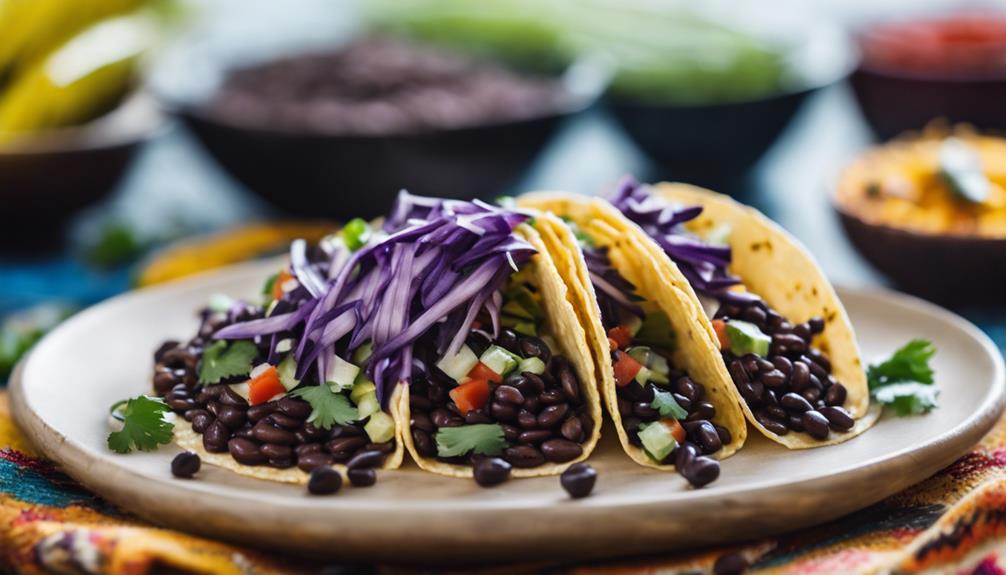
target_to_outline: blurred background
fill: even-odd
[[[732,195],[765,211],[807,244],[836,284],[890,286],[934,299],[974,319],[1001,344],[1006,344],[1006,319],[1000,296],[1006,272],[1006,139],[1006,1],[840,0],[702,3],[647,0],[370,0],[0,0],[0,324],[0,381],[36,339],[72,312],[118,293],[281,250],[292,237],[318,238],[341,220],[384,212],[399,189],[440,196],[493,198],[539,188],[603,194],[624,174],[696,183]]]

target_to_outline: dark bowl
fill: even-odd
[[[860,108],[869,125],[879,138],[887,139],[910,130],[918,130],[934,119],[945,118],[952,123],[966,122],[985,130],[1006,130],[1006,78],[946,79],[907,75],[861,67],[852,74],[851,84]]]
[[[1002,301],[1002,286],[1006,284],[1006,239],[925,234],[867,222],[836,204],[835,208],[847,237],[863,257],[907,291],[938,301],[953,303],[984,301]]]
[[[162,127],[161,117],[151,97],[138,93],[108,114],[83,126],[55,131],[38,136],[19,140],[0,146],[0,200],[6,217],[0,232],[0,252],[22,252],[58,245],[70,217],[83,208],[100,200],[109,194],[125,172],[138,148]]]
[[[586,107],[585,102],[565,110],[535,118],[498,124],[412,135],[348,136],[285,132],[228,123],[205,113],[197,107],[183,107],[176,111],[215,159],[234,177],[251,190],[290,214],[315,217],[371,217],[385,212],[401,188],[419,194],[458,198],[490,198],[505,192],[528,167],[564,120]]]
[[[799,78],[778,93],[742,101],[688,105],[671,103],[661,104],[647,103],[611,96],[605,100],[614,117],[633,140],[660,168],[664,177],[717,189],[727,193],[740,192],[739,186],[753,167],[785,129],[808,96],[845,78],[855,65],[856,55],[846,35],[831,24],[817,22],[798,32],[787,48],[786,60]]]

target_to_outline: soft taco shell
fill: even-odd
[[[549,463],[533,468],[513,468],[511,477],[533,477],[559,474],[574,463],[585,460],[594,449],[600,436],[602,417],[591,352],[587,345],[587,338],[574,310],[578,304],[576,297],[567,287],[550,257],[549,252],[536,228],[541,225],[536,217],[534,228],[524,223],[515,230],[538,251],[527,265],[531,266],[532,276],[543,298],[542,305],[545,311],[545,321],[543,335],[550,337],[559,350],[570,362],[579,380],[584,399],[587,403],[594,423],[591,433],[582,444],[583,452],[577,459],[561,464]],[[422,469],[442,475],[470,479],[474,474],[471,466],[445,463],[433,458],[422,457],[417,452],[408,425],[411,421],[408,386],[404,387],[398,402],[398,420],[406,424],[402,440],[412,457]]]
[[[740,277],[746,289],[761,296],[769,305],[794,322],[802,322],[816,316],[824,317],[827,328],[814,341],[815,346],[829,354],[835,377],[847,388],[848,396],[845,407],[857,421],[854,429],[844,433],[832,433],[828,440],[820,441],[801,433],[792,433],[780,436],[769,431],[756,421],[745,401],[741,405],[750,422],[767,437],[791,449],[813,448],[847,441],[871,427],[880,416],[880,405],[870,406],[868,388],[860,354],[850,321],[837,295],[812,256],[794,237],[756,210],[738,203],[726,196],[686,184],[663,183],[652,186],[652,192],[672,202],[686,206],[701,205],[704,209],[700,217],[689,223],[689,229],[700,234],[725,224],[731,226],[730,243],[733,253],[730,272]],[[673,269],[670,285],[687,293],[693,306],[702,308],[693,289],[680,287],[688,282],[663,250],[639,228],[606,202],[594,199],[588,202],[595,211],[586,213],[583,217],[601,218],[620,233],[641,238],[639,244],[654,258],[670,262]],[[715,337],[711,324],[703,312],[696,318],[706,332]]]
[[[716,423],[728,429],[734,439],[714,455],[721,459],[730,456],[744,445],[747,431],[741,406],[742,401],[725,373],[717,348],[697,319],[702,310],[691,305],[687,294],[669,280],[676,270],[669,267],[670,262],[654,258],[639,245],[639,238],[622,233],[608,222],[616,215],[605,212],[604,203],[581,196],[550,194],[536,194],[520,201],[522,206],[548,210],[573,220],[602,247],[607,247],[611,263],[622,276],[636,286],[638,294],[663,309],[674,328],[678,345],[672,356],[672,361],[705,387],[707,399],[716,407]],[[559,271],[578,300],[576,308],[579,320],[586,332],[594,361],[596,378],[624,450],[635,461],[641,465],[663,470],[673,470],[675,466],[656,463],[640,448],[631,444],[623,428],[617,404],[617,393],[608,345],[595,293],[583,256],[569,227],[554,216],[536,218],[539,230]]]
[[[224,468],[244,476],[285,483],[306,484],[310,475],[295,467],[284,469],[279,469],[264,465],[252,466],[239,463],[228,453],[210,453],[203,447],[202,436],[192,430],[191,424],[183,419],[179,418],[175,421],[174,442],[183,449],[197,453],[202,461],[215,466]],[[403,393],[404,385],[399,385],[389,399],[389,412],[396,424],[396,448],[385,460],[382,469],[394,469],[400,467],[404,454],[402,436],[404,429],[396,409],[393,408]],[[346,466],[342,464],[331,465],[346,479]]]

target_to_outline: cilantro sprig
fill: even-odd
[[[164,415],[171,410],[161,399],[141,395],[135,398],[118,402],[112,406],[112,416],[124,422],[121,430],[110,433],[107,439],[108,448],[122,455],[134,449],[145,451],[156,449],[160,445],[170,443],[173,435],[174,424],[164,419]]]
[[[868,386],[873,399],[892,408],[897,416],[902,416],[926,413],[936,407],[939,391],[934,385],[934,372],[929,363],[936,352],[935,346],[929,340],[915,339],[896,351],[890,358],[878,364],[871,364],[867,371]]]
[[[358,408],[351,405],[349,401],[344,395],[333,392],[327,385],[317,385],[300,388],[292,392],[291,396],[302,398],[311,405],[312,411],[307,421],[317,427],[323,429],[331,429],[335,424],[344,425],[360,420]]]
[[[205,349],[199,367],[199,382],[203,384],[215,384],[228,377],[248,375],[252,368],[252,362],[258,354],[258,349],[254,344],[248,341],[237,341],[229,344],[225,341],[218,341]]]
[[[476,424],[454,427],[440,428],[436,435],[436,440],[439,457],[453,457],[463,455],[471,452],[484,455],[496,455],[501,454],[506,445],[503,429],[500,424]]]

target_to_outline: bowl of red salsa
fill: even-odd
[[[917,130],[934,120],[942,118],[954,123],[965,122],[987,130],[1006,130],[1006,38],[1006,12],[981,11],[876,24],[856,33],[856,39],[862,55],[860,67],[851,78],[852,87],[865,117],[877,135],[885,139],[908,130]]]

